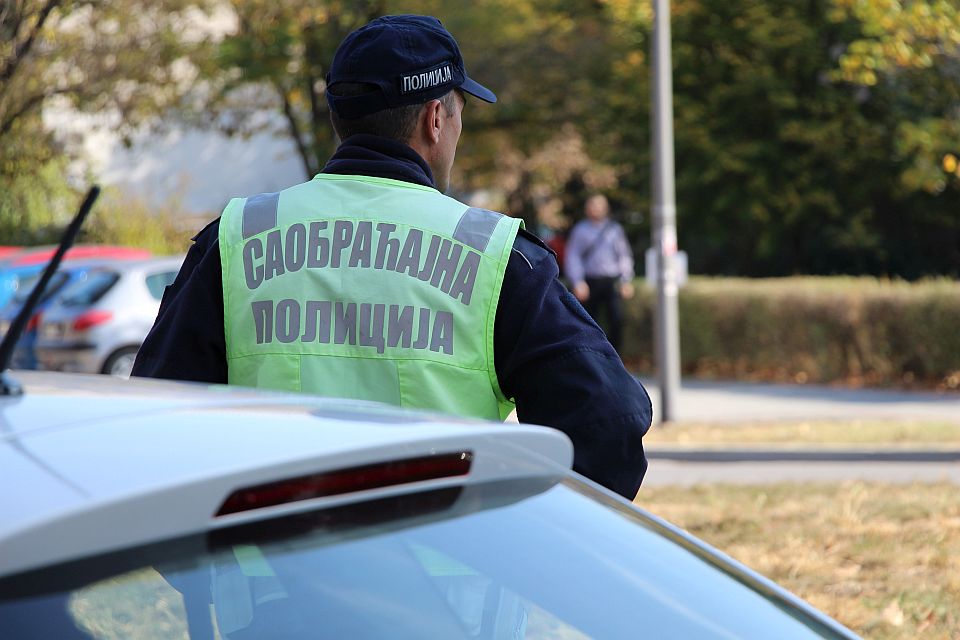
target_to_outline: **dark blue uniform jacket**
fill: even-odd
[[[574,470],[632,500],[648,467],[641,440],[652,421],[651,401],[642,385],[628,372],[598,326],[559,280],[555,255],[535,236],[522,230],[516,240],[505,276],[495,321],[494,356],[499,383],[506,396],[515,399],[519,421],[554,427],[568,434],[575,447]],[[227,370],[223,315],[222,277],[216,219],[196,235],[176,281],[165,291],[156,322],[139,351],[133,375],[226,384]],[[378,137],[359,135],[345,141],[323,169],[324,173],[390,178],[433,187],[432,172],[419,155],[406,145]]]

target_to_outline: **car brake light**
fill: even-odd
[[[465,475],[469,472],[473,456],[471,452],[453,453],[400,460],[287,479],[237,490],[227,498],[215,515],[220,516],[310,499],[427,480]]]
[[[72,329],[76,331],[83,331],[97,325],[101,324],[110,320],[113,314],[108,311],[96,310],[92,310],[83,313],[76,318],[72,324]]]
[[[36,330],[39,324],[41,317],[42,313],[37,313],[32,315],[28,322],[25,330],[29,332]]]

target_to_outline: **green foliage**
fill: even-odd
[[[0,245],[19,245],[28,246],[59,243],[66,226],[74,216],[83,194],[72,188],[65,178],[65,161],[60,159],[46,163],[36,172],[12,178],[0,177]],[[170,199],[160,213],[145,200],[128,196],[116,189],[106,188],[102,192],[80,231],[79,241],[145,248],[158,255],[184,253],[189,246],[191,237],[196,230],[177,200]]]
[[[907,162],[900,179],[902,185],[909,191],[924,191],[934,194],[956,188],[958,173],[944,164],[944,160],[960,148],[960,5],[943,0],[925,0],[906,3],[892,0],[836,0],[832,16],[835,21],[854,20],[861,26],[860,37],[848,44],[831,76],[871,88],[879,87],[890,93],[899,122],[896,128],[895,141],[898,155]]]
[[[469,102],[454,178],[456,195],[487,189],[494,206],[534,224],[548,215],[558,226],[577,218],[587,191],[606,191],[640,254],[650,235],[650,36],[652,5],[648,0],[478,0],[466,4],[428,0],[233,0],[228,6],[209,0],[16,0],[0,8],[0,178],[15,180],[74,150],[67,139],[44,129],[40,110],[66,103],[84,111],[109,113],[121,133],[172,110],[193,121],[243,136],[267,129],[295,141],[306,177],[319,170],[335,145],[324,95],[324,78],[336,46],[349,31],[383,13],[416,12],[438,15],[459,40],[471,75],[492,88],[501,99],[497,105]],[[694,273],[765,276],[797,274],[868,274],[915,279],[930,275],[960,276],[960,32],[960,9],[950,0],[809,0],[672,0],[672,27],[678,233]],[[236,28],[215,36],[199,27],[214,7],[233,13]],[[280,116],[264,120],[262,108]]]
[[[337,45],[351,31],[384,12],[387,3],[380,0],[353,0],[341,2],[305,3],[299,0],[237,0],[232,4],[238,18],[238,29],[220,42],[212,61],[204,67],[206,79],[215,87],[214,100],[205,106],[221,128],[243,134],[273,128],[275,133],[290,137],[296,146],[307,178],[317,173],[336,144],[325,98],[325,75]],[[282,114],[282,126],[263,122],[257,112],[266,106]]]
[[[911,2],[896,0],[836,0],[830,14],[832,19],[838,22],[853,18],[863,24],[862,37],[851,43],[841,58],[837,75],[848,81],[866,85],[875,85],[886,75],[906,69],[928,69],[943,63],[956,65],[960,49],[960,6],[949,0],[915,0]]]
[[[307,177],[320,169],[335,145],[322,83],[337,45],[349,32],[377,16],[389,13],[422,13],[436,15],[459,40],[471,76],[493,87],[500,100],[494,107],[471,100],[464,115],[467,128],[460,147],[456,181],[461,192],[497,184],[502,201],[510,204],[513,213],[533,219],[534,203],[546,189],[565,189],[569,180],[606,183],[609,172],[581,153],[573,158],[543,152],[579,142],[570,133],[573,122],[585,121],[590,104],[582,99],[606,68],[608,37],[603,13],[596,7],[566,0],[539,1],[487,0],[453,4],[432,0],[327,2],[310,5],[297,1],[238,0],[234,5],[239,17],[238,31],[221,41],[214,64],[204,68],[217,89],[212,115],[228,131],[246,134],[267,128],[294,141]],[[281,123],[265,124],[254,115],[265,104],[282,114]]]
[[[65,179],[66,162],[61,158],[48,160],[35,171],[27,173],[0,174],[0,245],[29,245],[54,243],[58,241],[63,227],[69,220],[72,214],[71,209],[76,207],[78,196]]]
[[[960,195],[960,182],[939,166],[946,152],[957,145],[957,84],[940,68],[918,68],[867,88],[835,77],[841,56],[871,28],[855,15],[839,15],[832,0],[815,0],[801,5],[789,0],[675,0],[672,19],[678,225],[681,246],[689,252],[692,272],[756,276],[835,273],[897,275],[913,279],[926,274],[960,274],[960,219],[954,214]],[[617,137],[589,147],[595,156],[624,169],[620,187],[629,208],[646,210],[649,202],[649,85],[631,79],[646,76],[647,58],[638,51],[616,67],[617,84],[597,93],[608,98],[600,113]],[[644,14],[623,29],[633,30],[636,46],[647,46],[648,21]],[[942,58],[958,63],[956,52],[944,51]]]
[[[960,283],[942,279],[911,283],[870,278],[812,278],[738,279],[695,278],[679,292],[679,309],[682,368],[690,374],[722,377],[827,383],[838,381],[881,386],[916,383],[956,388],[960,381],[960,335],[955,328],[960,312]],[[645,287],[638,287],[638,296],[627,305],[628,338],[624,351],[626,360],[650,367],[654,293]]]
[[[123,134],[178,105],[193,83],[193,75],[184,57],[197,55],[206,46],[203,34],[194,24],[202,19],[207,0],[13,0],[0,4],[0,176],[12,178],[37,171],[45,162],[68,153],[67,141],[43,125],[41,117],[66,106],[82,112],[108,114],[111,128]]]
[[[611,68],[621,51],[615,21],[602,2],[585,3],[573,0],[480,0],[467,4],[436,3],[436,14],[458,39],[471,76],[493,89],[499,98],[495,106],[471,100],[464,113],[464,133],[458,153],[454,181],[461,194],[477,189],[494,192],[495,200],[487,205],[524,219],[532,230],[540,223],[563,228],[579,215],[586,195],[594,189],[614,193],[620,169],[606,162],[595,153],[596,136],[604,134],[598,111],[611,84]]]
[[[81,236],[84,242],[129,246],[147,249],[157,255],[171,255],[185,253],[190,245],[190,238],[197,230],[188,224],[188,218],[176,200],[168,201],[162,211],[158,211],[143,199],[127,196],[113,189],[105,189],[92,211],[82,230]]]

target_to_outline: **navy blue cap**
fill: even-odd
[[[344,118],[357,118],[389,108],[421,103],[438,98],[457,88],[490,103],[496,102],[496,94],[467,76],[458,43],[437,18],[417,15],[381,16],[349,34],[338,47],[326,78],[328,103],[332,111]],[[358,96],[335,95],[335,85],[340,82],[372,84],[376,89]]]

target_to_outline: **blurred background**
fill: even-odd
[[[474,0],[467,2],[360,0],[0,0],[0,303],[0,332],[6,327],[91,181],[107,185],[70,260],[27,328],[14,365],[124,375],[194,234],[216,216],[229,198],[282,189],[313,176],[336,146],[324,96],[324,76],[336,46],[347,33],[382,13],[423,13],[437,15],[459,40],[470,75],[498,93],[497,105],[468,103],[451,191],[460,199],[515,216],[546,238],[562,237],[580,218],[589,193],[607,194],[614,218],[624,226],[637,263],[637,295],[627,301],[623,361],[639,376],[653,375],[654,290],[644,282],[644,255],[651,244],[651,1],[630,0]],[[674,0],[671,4],[677,231],[690,274],[678,295],[681,368],[685,382],[713,380],[922,392],[940,399],[937,418],[844,417],[806,421],[798,410],[787,420],[706,420],[651,430],[648,451],[668,457],[670,448],[761,447],[960,450],[960,4],[955,0]],[[816,464],[805,464],[807,481],[754,480],[749,469],[734,484],[672,482],[654,459],[638,501],[766,573],[869,638],[960,638],[960,511],[953,482],[913,484],[880,470],[881,481],[860,479],[846,463],[847,480],[817,478]],[[698,477],[710,478],[713,467],[698,467]]]
[[[229,198],[284,188],[315,174],[335,147],[324,97],[326,66],[343,35],[379,14],[406,12],[436,14],[459,39],[470,73],[498,92],[498,105],[469,104],[453,182],[454,196],[519,217],[546,238],[566,232],[580,217],[589,192],[605,192],[634,249],[639,277],[651,236],[650,51],[652,2],[632,0],[479,0],[474,2],[254,0],[3,0],[0,22],[0,243],[19,247],[54,243],[89,181],[109,185],[82,234],[83,242],[136,246],[160,255],[183,253],[191,235],[216,216]],[[954,0],[677,0],[672,2],[677,228],[691,278],[679,295],[683,375],[953,389],[960,387],[960,333],[953,329],[960,310],[960,72],[960,10]],[[652,371],[652,290],[639,286],[640,295],[628,302],[624,361],[640,374]]]

